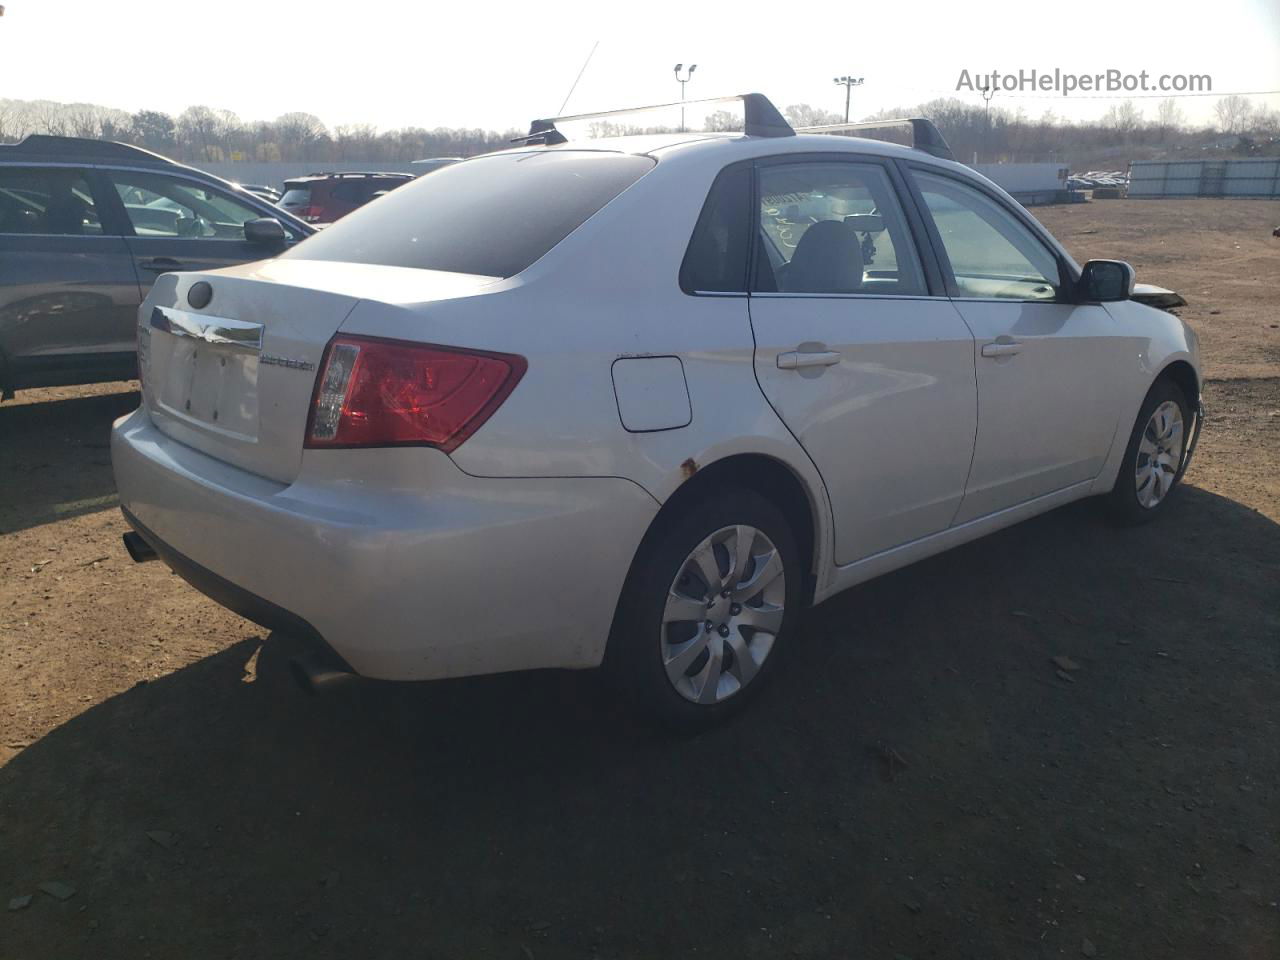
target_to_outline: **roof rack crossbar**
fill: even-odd
[[[942,159],[955,160],[954,156],[945,139],[931,121],[925,118],[914,117],[884,120],[831,124],[798,128],[797,132],[817,134],[841,134],[865,131],[882,130],[910,126],[912,134],[912,147]]]
[[[661,109],[707,104],[742,102],[744,109],[744,132],[747,136],[770,137],[794,136],[795,131],[767,97],[757,92],[739,95],[675,102],[534,120],[527,135],[513,138],[512,142],[551,145],[569,142],[564,134],[556,128],[556,123],[606,118]]]

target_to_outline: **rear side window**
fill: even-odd
[[[759,244],[754,291],[798,294],[855,294],[873,296],[921,296],[927,293],[923,274],[892,185],[884,169],[877,164],[842,161],[801,162],[762,166],[759,175]]]
[[[481,157],[446,167],[394,190],[383,201],[362,208],[283,254],[289,258],[382,264],[507,278],[524,270],[654,166],[651,158],[614,153],[577,151],[550,151]]]
[[[748,163],[728,167],[719,174],[708,195],[683,262],[680,275],[681,288],[687,293],[712,292],[745,292],[750,237],[752,178],[752,166]]]
[[[103,231],[90,188],[79,174],[68,170],[25,170],[17,168],[0,168],[0,233],[38,235],[101,235]]]
[[[330,191],[330,199],[350,203],[364,203],[372,194],[371,182],[367,180],[343,180],[333,185]]]

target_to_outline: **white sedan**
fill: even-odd
[[[538,121],[522,147],[449,165],[370,204],[271,261],[160,278],[139,312],[142,408],[115,423],[111,451],[133,556],[161,558],[199,589],[260,624],[311,639],[317,652],[296,662],[297,676],[312,688],[347,674],[407,681],[536,668],[607,668],[621,690],[653,715],[676,725],[700,725],[740,706],[777,667],[800,609],[883,573],[1077,499],[1099,495],[1123,522],[1157,517],[1186,468],[1201,418],[1197,338],[1176,316],[1134,300],[1133,270],[1114,260],[1078,265],[1028,212],[986,179],[952,160],[930,124],[914,122],[916,149],[850,136],[796,135],[762,96],[747,95],[745,133],[651,136],[570,143],[551,121]]]

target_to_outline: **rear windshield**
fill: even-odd
[[[651,158],[616,153],[557,151],[482,157],[448,166],[395,190],[378,203],[364,207],[283,254],[290,258],[383,264],[509,278],[525,269],[654,166]]]
[[[283,204],[307,204],[310,200],[310,187],[288,187],[280,202]]]

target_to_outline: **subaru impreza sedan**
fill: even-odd
[[[779,666],[801,609],[881,574],[1075,500],[1097,496],[1127,524],[1159,517],[1187,466],[1199,427],[1201,378],[1195,334],[1174,315],[1135,300],[1133,270],[1119,261],[1076,262],[1027,212],[991,182],[952,160],[929,124],[914,122],[916,148],[852,136],[796,135],[762,96],[747,95],[745,132],[569,141],[552,122],[538,121],[521,147],[453,164],[387,195],[270,261],[160,277],[138,314],[142,407],[113,426],[113,464],[135,559],[161,558],[200,590],[258,623],[308,639],[315,649],[295,667],[313,688],[345,674],[408,681],[528,669],[602,667],[636,705],[672,725],[698,726],[739,708]]]

